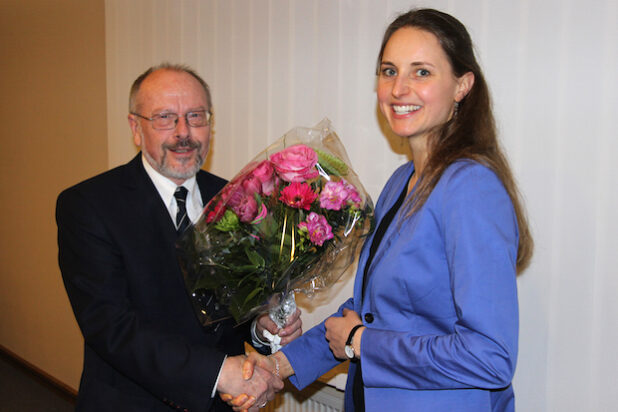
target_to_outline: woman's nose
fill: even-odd
[[[410,89],[408,82],[406,78],[402,76],[397,76],[393,84],[392,91],[392,95],[395,97],[400,97],[408,93],[409,93]]]

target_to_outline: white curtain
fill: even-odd
[[[518,279],[521,311],[520,355],[514,383],[519,411],[609,411],[618,408],[618,355],[618,302],[612,295],[618,291],[618,252],[614,238],[618,233],[618,174],[612,160],[618,152],[617,114],[618,110],[618,4],[617,0],[421,1],[317,0],[106,0],[107,82],[110,167],[125,162],[135,153],[126,120],[128,91],[132,80],[149,66],[165,61],[186,63],[195,68],[212,87],[215,112],[215,135],[207,169],[228,179],[262,148],[296,125],[313,125],[326,116],[331,119],[360,177],[375,200],[392,171],[406,160],[406,146],[396,137],[387,135],[375,101],[375,62],[384,29],[397,13],[420,6],[437,8],[455,15],[469,28],[492,92],[501,137],[525,198],[537,246],[532,266]],[[314,323],[333,310],[350,292],[352,272],[329,294],[306,304],[305,323]],[[340,387],[341,377],[331,382]]]

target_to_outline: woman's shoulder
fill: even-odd
[[[473,159],[459,159],[446,168],[441,177],[440,181],[448,185],[455,183],[467,183],[471,185],[480,184],[498,184],[502,187],[502,183],[494,171],[489,167]]]
[[[435,198],[439,198],[443,201],[449,199],[457,201],[462,201],[473,198],[483,198],[494,197],[508,200],[508,194],[501,180],[491,168],[477,161],[470,159],[461,159],[454,162],[446,168],[432,193]]]

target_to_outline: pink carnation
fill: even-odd
[[[347,201],[351,201],[357,208],[359,206],[362,200],[357,190],[353,185],[349,183],[344,179],[343,181],[346,189],[348,193],[348,196]]]
[[[317,198],[317,194],[312,190],[310,185],[306,183],[300,183],[296,182],[292,183],[281,191],[281,195],[279,199],[280,200],[287,205],[294,208],[309,210],[312,202]]]
[[[337,182],[330,181],[325,184],[320,195],[320,206],[325,209],[332,210],[340,210],[347,202],[357,206],[361,203],[361,199],[355,187],[343,179]]]
[[[327,221],[325,217],[314,212],[311,212],[305,221],[298,224],[299,229],[302,231],[306,231],[311,242],[316,245],[322,246],[325,241],[333,238],[332,228]]]
[[[320,207],[330,210],[339,210],[342,208],[349,196],[347,188],[345,186],[343,181],[334,182],[329,180],[324,186],[320,194]]]
[[[318,172],[315,166],[318,160],[317,153],[312,149],[306,145],[298,144],[285,149],[272,155],[270,160],[280,178],[288,182],[300,182],[312,179],[318,177]]]

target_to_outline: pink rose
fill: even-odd
[[[300,182],[312,179],[318,176],[318,172],[315,167],[317,163],[318,159],[317,153],[312,149],[306,145],[298,144],[285,149],[272,155],[270,159],[277,173],[284,181],[291,182]]]
[[[262,184],[260,180],[256,177],[254,175],[250,175],[242,181],[242,186],[246,194],[251,195],[254,193],[261,194],[262,190]]]
[[[311,242],[316,245],[322,246],[325,241],[333,238],[332,227],[328,223],[325,217],[314,212],[311,212],[305,221],[298,224],[299,229],[306,232]]]
[[[270,161],[266,160],[262,162],[253,170],[252,175],[255,178],[261,183],[261,188],[263,195],[270,196],[274,190],[275,185],[276,181],[273,167],[270,162]]]

